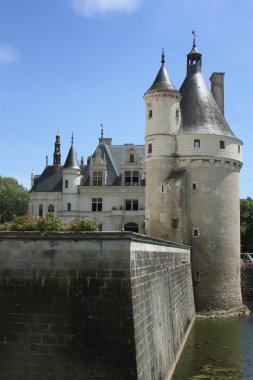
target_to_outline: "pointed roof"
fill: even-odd
[[[72,134],[71,146],[67,157],[65,163],[63,167],[64,169],[69,168],[76,169],[80,169],[79,163],[78,162],[76,153],[74,149],[73,142],[73,136]]]
[[[163,49],[162,52],[162,57],[161,62],[162,64],[160,69],[151,87],[147,90],[145,94],[152,92],[160,91],[164,91],[169,90],[177,91],[170,78],[165,65],[165,57]]]
[[[186,133],[209,134],[223,135],[235,137],[224,117],[220,109],[207,86],[201,72],[201,55],[198,51],[194,42],[191,52],[187,56],[187,75],[179,91],[182,96],[181,104],[182,116],[182,123],[178,133]],[[200,59],[196,59],[197,56]]]

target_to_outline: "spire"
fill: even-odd
[[[55,144],[55,148],[53,156],[53,165],[57,167],[61,165],[61,156],[60,145],[61,147],[59,131],[58,129],[56,136]]]
[[[71,141],[71,146],[67,157],[63,168],[65,169],[68,168],[75,169],[79,169],[80,171],[80,167],[78,162],[76,153],[74,149],[73,142],[73,134],[72,132]]]
[[[165,59],[164,48],[162,48],[162,52],[161,61],[162,64],[165,64]]]
[[[145,94],[152,92],[161,91],[165,91],[170,90],[177,91],[172,82],[167,71],[165,64],[165,58],[164,49],[162,49],[161,64],[162,64],[158,73],[152,85]]]
[[[101,130],[101,134],[100,141],[103,141],[104,130],[103,129],[103,123],[100,123]]]
[[[196,35],[195,28],[192,32],[193,36],[193,47],[196,47]]]
[[[202,62],[201,61],[202,55],[198,50],[196,46],[196,34],[195,30],[192,31],[193,37],[193,45],[191,50],[189,54],[188,52],[187,59],[187,75],[191,75],[197,72],[201,72],[201,66]]]

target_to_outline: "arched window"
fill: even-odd
[[[39,206],[39,217],[43,217],[43,206],[41,203]]]
[[[137,233],[139,232],[139,228],[138,224],[131,222],[127,223],[124,226],[124,231],[136,232]]]
[[[50,204],[48,207],[48,212],[50,212],[54,213],[54,205]]]

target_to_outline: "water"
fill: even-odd
[[[172,380],[253,380],[253,315],[246,317],[210,320],[199,319],[195,321],[188,339],[175,371]],[[253,303],[247,305],[253,309]]]

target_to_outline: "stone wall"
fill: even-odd
[[[37,233],[0,233],[0,345],[1,357],[0,366],[1,378],[9,380],[44,380],[145,379],[167,379],[173,368],[194,315],[194,311],[188,249],[130,233],[50,233],[43,237]]]

